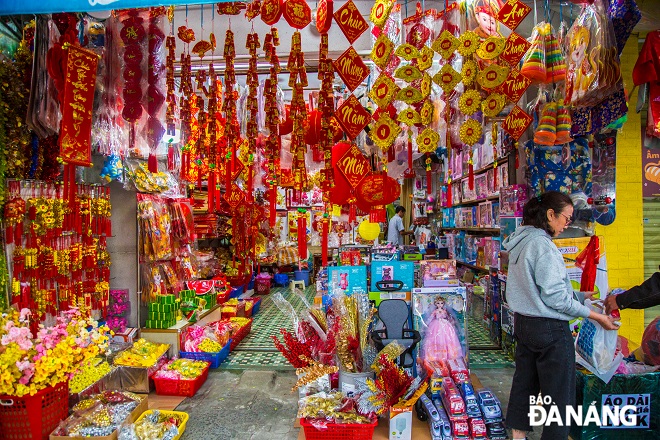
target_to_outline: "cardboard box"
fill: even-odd
[[[131,423],[135,422],[148,408],[148,399],[146,394],[138,405],[129,415],[126,420],[126,422]],[[52,434],[49,436],[49,440],[84,440],[89,437],[57,436]],[[107,436],[103,436],[93,437],[94,439],[99,440],[118,440],[118,430],[115,430],[111,435]]]
[[[114,341],[120,342],[133,343],[137,336],[137,328],[126,328],[123,332],[119,332],[115,333],[112,339]]]
[[[336,287],[332,283],[336,283],[337,288],[344,290],[348,296],[357,293],[365,293],[368,291],[366,266],[332,266],[328,268],[328,284],[330,290]]]
[[[411,440],[412,436],[412,406],[408,407],[390,407],[389,416],[389,440]]]
[[[405,301],[409,303],[411,299],[411,291],[406,291],[384,292],[378,291],[376,292],[369,292],[369,300],[374,301],[377,307],[383,300],[400,299]]]
[[[414,286],[414,263],[409,261],[402,261],[380,262],[373,261],[371,264],[371,291],[378,291],[377,282],[382,281],[389,281],[394,280],[403,282],[403,287],[399,290],[406,291],[410,291]]]

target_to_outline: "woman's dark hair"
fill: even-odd
[[[396,207],[395,212],[397,215],[400,212],[404,212],[404,214],[406,210],[405,209],[403,206],[400,205]]]
[[[550,227],[547,216],[547,212],[550,208],[557,214],[561,213],[566,206],[573,206],[573,202],[568,195],[555,191],[550,191],[538,196],[534,197],[527,202],[523,209],[523,225],[533,226],[537,228],[545,230],[548,234],[552,236],[554,231]]]

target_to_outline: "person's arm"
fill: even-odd
[[[591,310],[579,301],[574,298],[573,292],[567,292],[567,287],[563,275],[566,269],[562,258],[555,255],[558,251],[545,246],[538,246],[536,249],[535,268],[535,281],[539,290],[541,299],[546,306],[559,312],[570,316],[588,318],[591,314]],[[554,247],[554,244],[548,243],[549,245]]]
[[[648,279],[638,286],[633,287],[625,292],[614,296],[617,305],[619,309],[629,308],[632,309],[642,309],[658,305],[660,305],[660,272],[656,272]]]

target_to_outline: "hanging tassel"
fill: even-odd
[[[408,168],[404,172],[404,178],[408,179],[415,177],[415,173],[413,169],[413,163],[412,140],[412,130],[408,129],[408,142],[407,146],[408,164]]]
[[[468,162],[468,186],[470,190],[474,190],[474,171],[472,159],[471,157]]]
[[[8,223],[5,230],[5,234],[6,244],[13,244],[14,242],[14,230],[12,225]]]
[[[446,193],[447,197],[446,206],[448,207],[452,207],[452,185],[451,178],[449,178],[448,181],[447,185],[447,189]]]
[[[215,198],[215,174],[213,169],[210,169],[209,171],[207,183],[207,188],[208,208],[208,212],[211,213],[214,211],[215,203],[214,196]]]
[[[306,259],[307,255],[307,246],[306,223],[306,210],[301,208],[298,211],[298,252],[300,260]]]
[[[215,211],[217,212],[221,212],[222,206],[221,207],[222,200],[220,188],[221,184],[220,183],[220,176],[217,172],[214,178],[215,184],[213,190],[215,194]]]
[[[433,188],[432,176],[431,167],[431,162],[430,153],[426,153],[426,158],[425,162],[426,166],[426,178],[427,194],[432,194]]]
[[[158,162],[155,153],[150,152],[149,156],[148,157],[148,168],[149,172],[154,173],[158,173]]]
[[[276,221],[276,213],[277,191],[277,185],[272,185],[270,189],[270,199],[269,197],[270,207],[269,212],[270,216],[269,221],[269,225],[271,229],[275,227]]]
[[[352,224],[356,222],[357,212],[357,208],[355,204],[355,198],[351,198],[348,203],[350,204],[349,215],[349,224]]]
[[[375,205],[370,208],[369,221],[372,223],[382,223],[386,222],[386,210],[384,205]]]
[[[491,142],[493,145],[493,191],[498,192],[500,188],[497,182],[497,122],[493,122],[493,133],[491,137]]]
[[[327,213],[324,212],[322,222],[322,266],[327,268],[328,262],[328,245],[329,223],[329,217]]]
[[[174,171],[175,167],[174,154],[174,148],[171,143],[168,146],[167,163],[168,171]]]
[[[394,145],[391,145],[388,150],[387,153],[387,163],[392,162],[395,160],[396,156],[396,154]]]
[[[517,141],[516,141],[514,145],[515,147],[515,166],[516,170],[519,169],[519,153],[518,148],[519,150],[519,145]]]

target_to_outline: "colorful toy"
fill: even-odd
[[[598,67],[595,60],[599,47],[594,47],[588,54],[587,52],[590,42],[590,35],[589,31],[586,27],[579,25],[575,25],[569,32],[569,54],[568,69],[566,77],[566,101],[571,104],[575,104],[581,100],[592,86],[597,77],[597,71]]]

